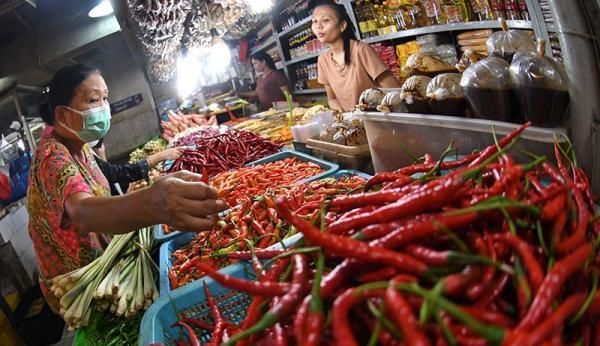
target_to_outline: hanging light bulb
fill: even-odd
[[[220,71],[225,69],[230,64],[231,60],[231,53],[229,48],[224,41],[219,35],[216,29],[212,28],[210,31],[212,36],[211,45],[211,49],[209,59],[211,66]]]
[[[247,1],[251,9],[254,13],[262,13],[268,11],[273,5],[273,4],[272,0],[249,0]]]
[[[197,88],[200,75],[201,67],[199,62],[196,56],[188,52],[179,56],[177,63],[177,88],[179,93],[182,98],[186,97],[193,93]]]

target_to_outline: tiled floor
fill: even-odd
[[[73,342],[73,339],[75,335],[75,332],[72,332],[68,331],[66,327],[63,331],[63,335],[60,341],[54,344],[48,346],[71,346]]]

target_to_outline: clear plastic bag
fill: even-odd
[[[413,113],[427,114],[430,113],[426,93],[428,84],[433,80],[429,77],[423,76],[414,76],[407,79],[401,88],[401,92],[400,96],[406,108]]]
[[[381,102],[385,94],[383,91],[377,88],[372,88],[364,90],[359,99],[358,109],[359,108],[364,111],[372,110],[376,110],[377,107]]]
[[[474,115],[481,118],[493,120],[508,121],[517,121],[518,119],[511,118],[513,113],[511,108],[513,89],[510,71],[510,66],[505,60],[495,57],[490,57],[474,63],[468,68],[464,72],[460,83],[468,103]]]
[[[495,32],[490,36],[486,42],[488,56],[493,57],[498,57],[503,59],[510,63],[512,61],[514,53],[521,51],[525,51],[535,52],[535,46],[533,38],[529,33],[519,30],[508,30],[506,24],[505,20],[502,20],[502,31]]]
[[[510,73],[512,82],[518,91],[517,96],[518,102],[524,117],[535,125],[552,127],[561,126],[565,119],[567,107],[569,102],[568,79],[565,71],[562,65],[552,58],[545,56],[545,42],[541,39],[538,43],[538,52],[520,52],[516,54],[510,67]]]
[[[392,112],[406,112],[406,109],[403,103],[402,98],[402,93],[396,89],[391,91],[387,92],[383,99],[382,98],[381,104],[376,108],[381,112],[387,113]]]
[[[451,71],[455,71],[453,65],[448,64],[438,58],[420,53],[417,53],[410,55],[405,65],[402,69],[405,73],[412,76],[415,75],[437,75],[437,74]]]
[[[430,110],[436,114],[459,116],[464,115],[465,107],[465,101],[463,92],[461,86],[460,86],[461,74],[455,73],[444,73],[433,78],[427,87],[426,95],[429,100],[429,104]]]

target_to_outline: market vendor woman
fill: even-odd
[[[258,52],[251,57],[252,64],[257,74],[258,73],[256,90],[249,92],[240,92],[241,97],[257,99],[259,103],[261,111],[265,111],[272,107],[273,102],[280,101],[285,101],[284,91],[289,93],[289,84],[287,79],[283,73],[277,70],[271,56],[264,52]]]
[[[324,85],[326,90],[330,108],[346,112],[352,109],[357,105],[360,95],[365,89],[378,87],[387,88],[396,88],[400,87],[399,83],[378,56],[376,52],[367,44],[357,41],[352,24],[343,6],[331,1],[322,1],[314,8],[312,20],[312,29],[320,42],[328,46],[328,50],[318,57],[318,82]]]
[[[72,271],[89,263],[102,252],[109,239],[106,235],[130,232],[149,225],[165,223],[182,230],[198,231],[210,228],[214,222],[214,215],[226,208],[225,202],[217,199],[217,191],[200,182],[201,176],[188,172],[180,172],[167,175],[159,179],[150,187],[122,196],[111,197],[108,183],[95,161],[88,143],[102,138],[108,132],[111,117],[108,101],[108,89],[99,71],[89,65],[77,64],[59,70],[50,83],[50,106],[52,111],[45,115],[45,122],[55,127],[48,136],[44,136],[39,143],[32,159],[28,190],[29,230],[33,242],[40,271],[42,290],[50,306],[57,313],[59,309],[58,302],[47,288],[46,282],[55,276]]]

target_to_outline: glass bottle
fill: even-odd
[[[396,6],[394,2],[391,7],[389,1],[384,1],[382,5],[382,10],[384,17],[386,28],[386,34],[389,34],[394,33],[398,31],[398,28],[394,19],[394,11],[397,10],[397,4]],[[395,7],[395,9],[392,8]]]
[[[502,18],[506,19],[505,9],[503,0],[490,0],[490,6],[493,14],[495,18],[499,19]]]
[[[531,18],[528,9],[527,4],[525,0],[518,0],[519,11],[521,19],[524,20],[531,20]]]
[[[507,20],[520,20],[518,5],[518,1],[516,0],[504,0],[505,11]]]
[[[426,15],[428,19],[428,24],[431,25],[445,24],[446,22],[441,5],[439,0],[422,0],[422,3],[425,10]]]

